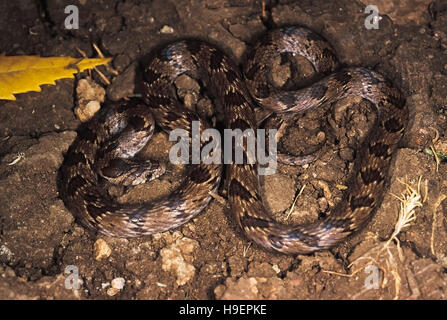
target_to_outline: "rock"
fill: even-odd
[[[215,288],[214,292],[217,299],[222,300],[248,300],[261,299],[258,288],[257,289],[258,280],[253,277],[248,278],[241,278],[237,280],[230,278],[226,279],[225,285],[220,285]]]
[[[91,101],[82,107],[76,107],[74,111],[76,115],[81,122],[85,122],[91,119],[94,115],[100,108],[100,103],[97,101]]]
[[[120,54],[113,59],[113,65],[115,69],[119,72],[123,71],[131,62],[131,60],[129,56],[125,54]]]
[[[109,288],[107,291],[107,295],[111,296],[115,296],[116,294],[120,292],[120,290],[115,288]]]
[[[121,290],[124,288],[125,283],[125,279],[121,277],[117,278],[116,278],[111,281],[111,286],[116,289]]]
[[[111,282],[111,287],[107,289],[106,293],[110,296],[114,296],[120,292],[124,287],[125,283],[125,279],[121,277],[117,277],[119,278],[114,278]],[[108,286],[108,283],[104,284],[102,284],[102,287],[105,288]]]
[[[94,247],[93,248],[95,260],[98,261],[102,260],[110,256],[110,255],[112,251],[111,249],[105,240],[101,239],[99,239],[94,243]]]
[[[292,205],[295,195],[295,183],[292,179],[287,176],[282,175],[278,174],[272,175],[266,175],[264,182],[265,202],[267,206],[271,211],[275,213],[282,212],[287,209]]]
[[[198,246],[198,242],[194,240],[187,238],[182,238],[177,240],[167,248],[163,248],[160,252],[162,259],[162,269],[165,271],[175,272],[177,278],[176,282],[179,287],[191,281],[194,276],[195,272],[195,267],[191,263],[194,258],[192,254]]]
[[[198,99],[198,95],[200,91],[200,86],[197,81],[186,75],[180,75],[174,82],[178,92],[178,96],[183,99],[185,106],[189,109],[194,110],[194,107],[197,103]]]
[[[105,90],[91,79],[81,79],[78,83],[76,89],[77,101],[77,105],[74,111],[76,115],[80,120],[81,122],[85,122],[92,118],[95,113],[100,109],[100,102],[104,102]]]
[[[102,102],[104,101],[105,90],[99,85],[97,83],[90,79],[80,79],[78,82],[76,89],[76,92],[78,99],[89,100],[94,100]]]
[[[167,25],[164,25],[160,31],[161,34],[170,34],[174,33],[174,29],[171,27]]]
[[[266,262],[259,262],[255,261],[251,263],[250,262],[249,269],[246,275],[253,277],[264,277],[266,278],[275,277],[277,272],[272,268],[272,265]]]
[[[135,85],[135,76],[136,72],[135,70],[137,63],[132,63],[121,73],[113,80],[112,84],[108,86],[107,91],[107,95],[109,99],[113,101],[117,101],[125,97],[132,95],[134,91]]]
[[[231,256],[230,258],[229,256],[228,262],[230,270],[232,276],[235,277],[241,276],[247,264],[247,260],[242,258],[238,256]]]

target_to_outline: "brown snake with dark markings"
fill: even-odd
[[[159,176],[163,171],[163,166],[153,162],[138,161],[132,158],[148,141],[154,129],[153,118],[164,131],[180,128],[191,131],[191,120],[200,120],[202,130],[209,127],[204,119],[179,103],[173,87],[174,78],[187,72],[201,80],[223,108],[226,128],[256,129],[252,99],[265,108],[277,112],[299,112],[333,102],[348,96],[360,96],[374,104],[378,113],[375,125],[357,152],[355,171],[350,190],[326,219],[306,225],[293,226],[278,223],[268,215],[261,198],[256,165],[244,164],[226,165],[229,201],[236,220],[249,239],[266,248],[285,253],[307,253],[330,248],[362,227],[370,218],[383,193],[392,155],[402,137],[408,116],[405,100],[399,90],[377,73],[365,68],[347,68],[337,71],[338,63],[333,49],[324,39],[308,29],[299,27],[288,27],[272,31],[249,52],[244,69],[245,80],[236,65],[221,51],[211,44],[196,40],[180,41],[167,46],[156,55],[144,68],[144,103],[134,99],[129,102],[114,104],[101,110],[95,117],[80,128],[78,136],[68,150],[61,172],[61,194],[67,206],[84,226],[110,236],[133,237],[158,233],[180,226],[199,214],[212,199],[210,192],[216,192],[220,183],[223,165],[213,164],[192,164],[188,166],[188,177],[171,193],[155,202],[138,204],[120,204],[101,187],[101,177],[126,185],[135,185]],[[294,91],[281,91],[268,83],[271,60],[281,53],[304,56],[311,62],[317,72],[327,76],[307,87]]]

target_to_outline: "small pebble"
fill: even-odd
[[[320,143],[324,142],[326,138],[325,133],[323,131],[319,131],[321,132],[318,132],[317,137],[317,142]]]
[[[102,239],[98,239],[94,244],[93,251],[94,249],[94,256],[96,261],[99,261],[109,257],[112,251],[111,249],[106,242]]]
[[[273,264],[275,265],[272,265],[272,269],[277,273],[279,273],[281,271],[278,265],[277,264]]]
[[[125,279],[121,277],[117,278],[116,278],[111,281],[111,286],[116,289],[121,290],[124,288],[125,283]]]
[[[113,296],[120,292],[120,290],[115,288],[109,288],[107,291],[107,293],[109,296]]]
[[[160,31],[160,33],[165,34],[170,34],[174,33],[174,29],[171,27],[167,25],[165,25],[165,27],[164,25]]]
[[[81,122],[85,122],[92,118],[95,113],[100,109],[100,103],[97,101],[91,101],[82,107],[76,107],[74,111],[76,115]]]
[[[79,79],[76,89],[77,105],[74,111],[78,118],[83,122],[88,121],[100,108],[100,103],[104,101],[105,92],[104,88],[103,88],[92,80],[88,79]]]

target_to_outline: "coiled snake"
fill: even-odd
[[[195,40],[178,41],[165,47],[146,64],[143,70],[144,80],[143,101],[133,99],[128,102],[112,103],[79,129],[78,135],[68,151],[61,169],[61,194],[67,206],[83,225],[107,235],[122,237],[135,237],[165,231],[182,225],[202,211],[212,199],[210,192],[216,192],[220,183],[223,164],[188,164],[188,176],[172,193],[154,202],[138,204],[121,204],[102,189],[102,177],[126,185],[135,185],[159,176],[165,170],[162,164],[135,160],[133,156],[147,143],[154,129],[154,120],[166,132],[179,127],[190,132],[192,120],[200,120],[202,130],[210,127],[208,123],[197,114],[180,104],[173,89],[173,79],[184,73],[189,73],[200,79],[223,108],[226,128],[256,129],[252,100],[265,108],[279,113],[298,112],[330,103],[350,95],[359,96],[369,101],[376,107],[378,114],[374,128],[357,152],[355,171],[349,191],[326,219],[306,225],[291,226],[278,223],[269,216],[262,201],[255,164],[226,164],[226,175],[229,201],[236,220],[249,239],[266,248],[285,253],[309,253],[331,247],[362,227],[367,222],[383,193],[391,158],[403,134],[408,115],[404,98],[399,90],[377,73],[366,68],[347,68],[336,71],[338,64],[333,48],[321,37],[308,29],[300,27],[287,27],[272,31],[248,53],[243,78],[239,69],[221,50],[206,42]],[[316,71],[326,76],[310,86],[294,91],[281,91],[271,85],[268,78],[272,59],[283,52],[303,56],[311,62]]]

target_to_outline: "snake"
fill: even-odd
[[[183,225],[205,209],[218,191],[225,171],[227,197],[236,222],[248,239],[266,249],[288,254],[308,254],[333,247],[362,228],[371,218],[383,198],[392,158],[404,133],[408,120],[406,100],[400,89],[389,80],[371,68],[342,66],[332,45],[324,38],[309,28],[298,26],[289,26],[269,31],[248,50],[242,68],[216,45],[197,39],[178,40],[153,53],[141,65],[141,97],[125,101],[109,102],[90,120],[80,126],[76,138],[69,147],[60,170],[61,178],[60,194],[66,206],[83,226],[108,236],[131,238],[163,232]],[[281,115],[300,113],[326,105],[347,97],[359,97],[370,102],[376,113],[374,124],[364,141],[357,147],[352,176],[349,181],[349,188],[338,203],[327,216],[307,224],[285,224],[273,219],[263,201],[256,163],[192,163],[186,166],[187,174],[181,183],[170,193],[153,201],[138,203],[121,203],[106,191],[105,184],[110,183],[122,184],[127,187],[143,183],[159,177],[165,172],[166,166],[159,162],[139,159],[138,153],[149,141],[156,125],[166,133],[179,128],[191,133],[193,121],[200,121],[200,132],[212,127],[205,117],[185,106],[177,96],[174,81],[183,73],[197,78],[223,114],[225,129],[257,129],[254,107],[258,106]],[[301,56],[309,61],[318,75],[318,79],[307,86],[288,91],[271,83],[272,60],[284,56]],[[243,150],[246,157],[246,143]]]

